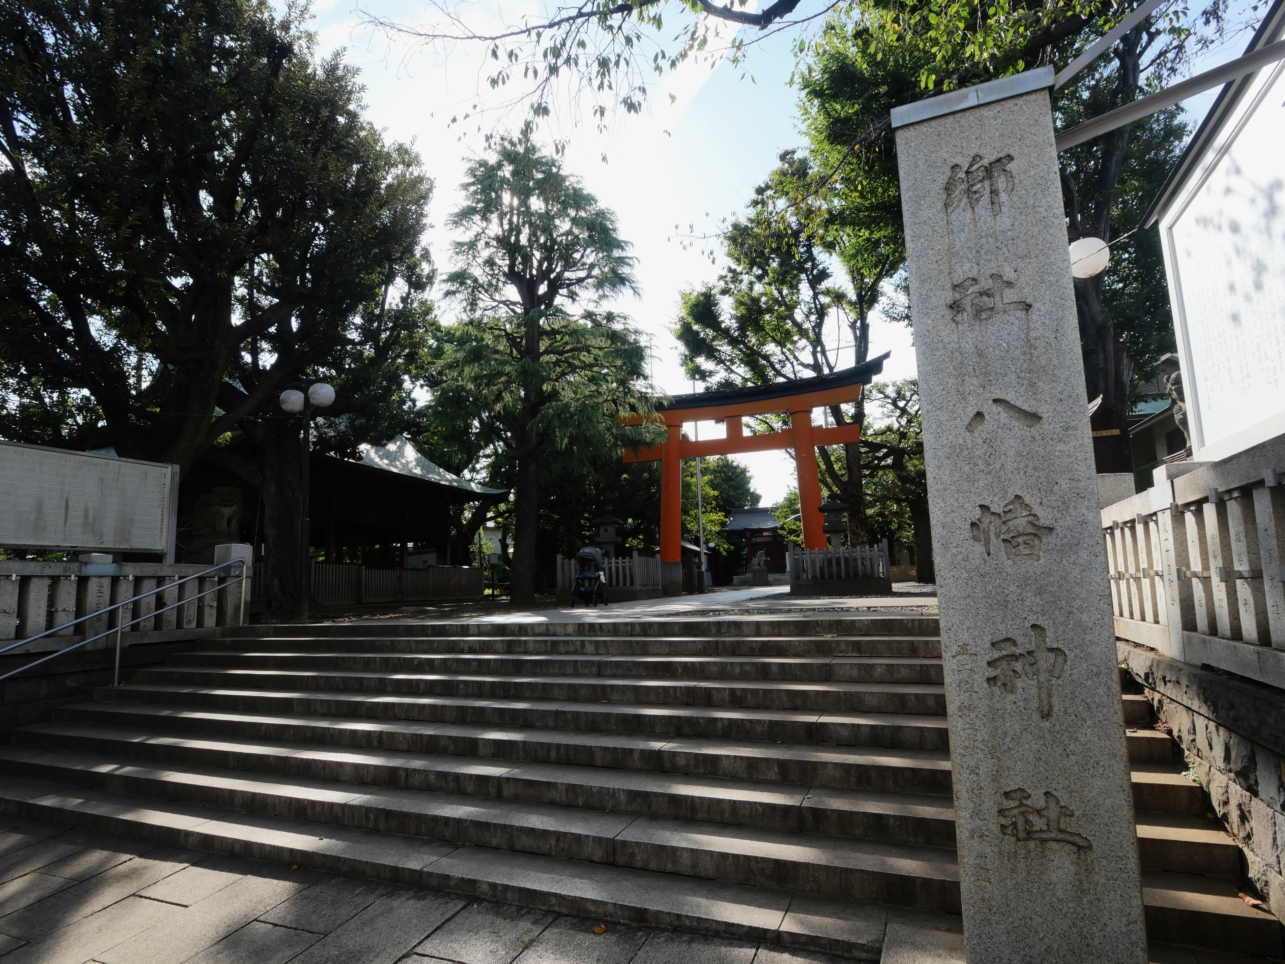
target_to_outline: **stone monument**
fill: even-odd
[[[1054,70],[1047,67],[894,110],[938,586],[967,959],[974,964],[1142,964],[1147,960],[1142,900],[1112,620],[1073,290],[1049,95]]]

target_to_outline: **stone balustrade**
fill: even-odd
[[[1279,436],[1218,463],[1179,463],[1157,467],[1154,488],[1102,509],[1101,518],[1108,553],[1116,635],[1188,664],[1211,666],[1285,690],[1285,461],[1285,436]]]
[[[124,601],[119,618],[112,612],[8,651],[7,657],[61,650],[120,624],[132,623],[122,628],[123,640],[153,639],[159,634],[182,634],[189,630],[211,630],[242,624],[246,608],[241,597],[242,583],[234,576],[216,574],[182,583],[178,581],[210,569],[213,564],[112,563],[94,553],[74,562],[0,561],[0,640],[9,641],[39,636],[46,631]],[[130,603],[126,601],[168,584],[173,587]],[[95,649],[114,645],[114,636],[89,645]]]
[[[1183,752],[1189,771],[1209,793],[1210,803],[1244,853],[1246,872],[1277,916],[1285,916],[1285,654],[1285,479],[1285,436],[1280,436],[1216,463],[1179,463],[1156,468],[1154,488],[1104,508],[1101,517],[1108,553],[1118,653]]]

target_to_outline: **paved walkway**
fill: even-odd
[[[422,617],[411,614],[380,618],[380,622],[455,621],[505,623],[607,621],[645,618],[718,617],[742,616],[781,617],[833,616],[837,613],[920,614],[938,612],[935,586],[920,584],[899,584],[893,595],[874,597],[802,597],[789,595],[789,586],[722,589],[703,594],[615,603],[605,607],[564,606],[526,611],[505,610],[444,620],[441,614],[427,614]]]
[[[649,928],[563,916],[536,910],[188,850],[0,817],[0,960],[5,964],[276,964],[443,964],[838,964],[838,958]]]

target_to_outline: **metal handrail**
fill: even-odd
[[[75,625],[104,615],[152,595],[171,590],[185,583],[236,567],[240,567],[240,575],[223,584],[197,593],[160,609],[155,609],[143,615],[109,628],[103,632],[75,643],[0,676],[1,681],[116,632],[114,686],[119,684],[121,637],[124,628],[140,623],[236,584],[241,584],[241,608],[244,615],[246,567],[243,559],[234,559],[180,579],[160,585],[128,599],[120,601],[31,637],[25,638],[1,649],[0,655],[17,648],[22,647],[42,638],[58,634]]]

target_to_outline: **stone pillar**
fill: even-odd
[[[936,557],[967,959],[974,964],[1145,963],[1146,941],[1113,626],[1073,289],[1049,98],[1054,70],[1048,67],[894,110],[934,548]]]

